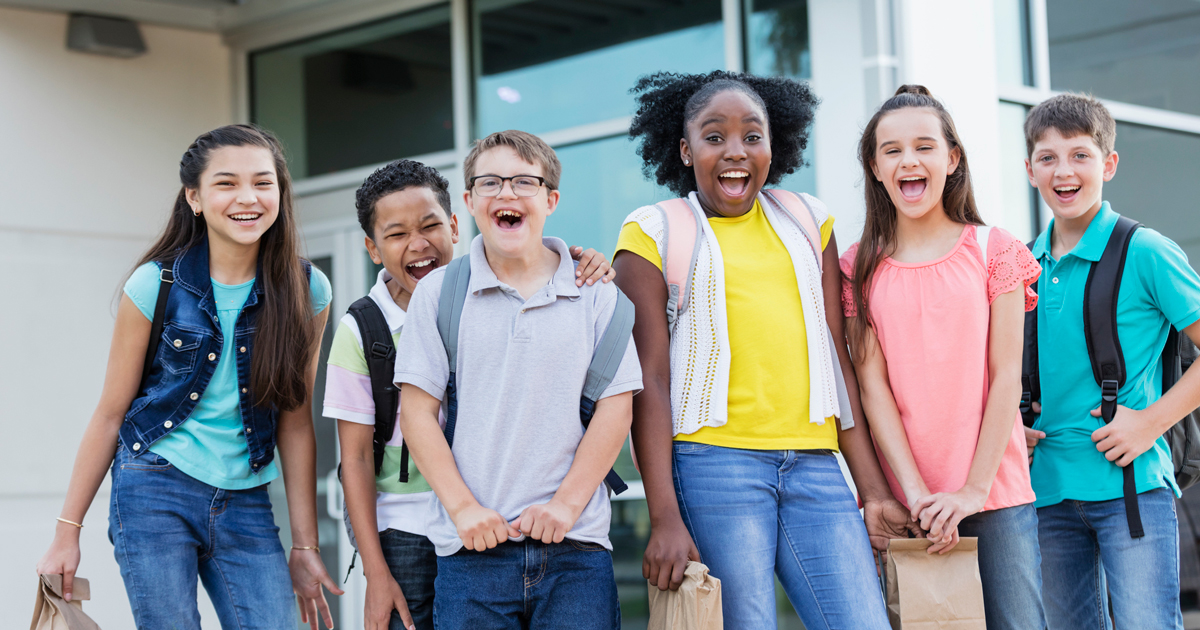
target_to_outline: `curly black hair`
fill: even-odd
[[[808,143],[808,133],[819,101],[807,84],[785,77],[761,77],[750,74],[718,70],[705,74],[685,74],[661,72],[641,77],[630,91],[636,98],[638,106],[629,130],[631,138],[641,139],[637,150],[644,163],[642,170],[645,177],[667,187],[676,194],[684,196],[698,188],[693,170],[680,160],[679,143],[686,133],[686,124],[718,93],[733,89],[744,92],[763,107],[766,113],[772,156],[772,163],[765,184],[776,184],[803,165],[802,154]]]
[[[448,182],[437,170],[422,163],[410,160],[403,159],[394,161],[378,169],[366,178],[356,193],[355,204],[360,225],[369,237],[374,238],[375,206],[379,199],[392,193],[411,187],[425,187],[433,191],[439,203],[449,217],[452,213]]]

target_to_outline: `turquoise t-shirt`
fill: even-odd
[[[235,490],[251,488],[273,481],[280,474],[274,460],[255,474],[250,468],[248,444],[245,437],[239,403],[236,361],[225,358],[235,357],[235,328],[237,319],[253,288],[254,279],[238,285],[226,285],[213,280],[213,294],[223,338],[222,352],[213,376],[191,415],[175,429],[152,445],[150,451],[166,459],[179,470],[200,481],[220,489]],[[148,320],[153,318],[159,287],[160,266],[152,262],[140,266],[125,284],[124,291]],[[309,280],[314,312],[318,313],[325,309],[331,298],[331,286],[326,276],[314,266]]]
[[[1084,288],[1092,264],[1100,259],[1119,215],[1105,202],[1074,249],[1057,261],[1051,257],[1050,238],[1055,222],[1039,236],[1032,251],[1044,269],[1037,286],[1039,300],[1037,308],[1042,414],[1033,427],[1047,434],[1034,449],[1031,474],[1037,507],[1046,507],[1066,500],[1103,501],[1123,497],[1123,475],[1120,468],[1107,460],[1091,440],[1091,433],[1103,425],[1103,419],[1091,416],[1090,411],[1100,406],[1101,391],[1093,376],[1083,329]],[[1177,244],[1155,231],[1144,227],[1133,233],[1119,291],[1117,314],[1118,333],[1127,369],[1127,380],[1118,393],[1118,403],[1132,409],[1143,410],[1161,397],[1162,351],[1170,326],[1183,329],[1200,319],[1200,279]],[[1169,487],[1178,496],[1170,452],[1164,439],[1160,437],[1152,448],[1134,460],[1137,492]]]

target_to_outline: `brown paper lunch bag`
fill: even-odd
[[[894,539],[889,542],[885,587],[888,615],[893,630],[986,630],[982,589],[978,565],[978,538],[965,537],[947,554],[928,554],[927,549],[932,545],[928,539]]]
[[[677,591],[661,591],[653,584],[648,583],[650,615],[647,630],[723,630],[722,603],[720,580],[710,575],[707,566],[701,563],[689,561],[686,566],[682,584]]]
[[[90,585],[87,579],[76,577],[73,583],[72,599],[69,603],[62,598],[62,575],[41,574],[39,578],[38,591],[30,630],[100,630],[99,626],[82,611],[82,601],[90,599]]]

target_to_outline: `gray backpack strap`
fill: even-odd
[[[470,259],[468,254],[452,261],[447,266],[439,299],[437,322],[438,330],[447,352],[449,376],[445,392],[445,421],[444,434],[448,445],[452,448],[457,416],[457,383],[456,379],[457,353],[460,320],[468,290],[470,275]]]
[[[588,369],[582,392],[582,396],[592,401],[597,401],[606,388],[610,385],[623,358],[631,336],[634,322],[634,305],[623,293],[618,290],[616,305],[611,319],[595,350]]]
[[[460,320],[468,289],[471,272],[469,254],[451,261],[447,266],[440,294],[437,321],[438,330],[447,352],[449,363],[449,370],[452,374],[456,371],[457,347]]]

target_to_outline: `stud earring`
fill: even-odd
[[[690,166],[690,162],[689,160],[685,158],[683,161],[685,165],[686,166]]]

